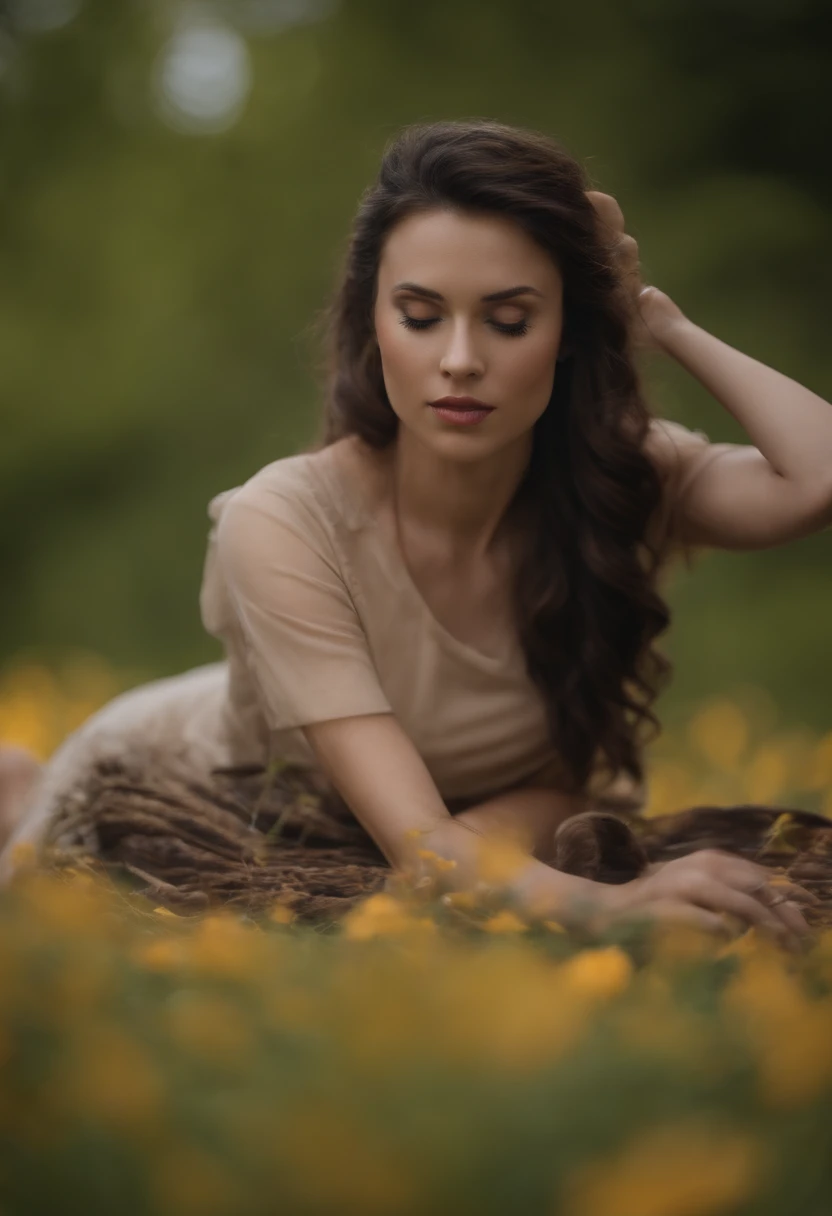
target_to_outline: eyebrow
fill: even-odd
[[[522,285],[505,289],[481,297],[481,302],[492,302],[506,300],[522,294],[532,294],[542,297],[543,293],[530,285]],[[444,302],[444,298],[440,293],[412,282],[407,281],[398,284],[393,288],[393,292],[406,291],[440,302]]]

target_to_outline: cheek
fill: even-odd
[[[551,391],[556,367],[556,345],[553,339],[546,337],[536,341],[517,339],[517,348],[511,349],[507,359],[506,368],[518,390],[532,391],[537,390],[548,396]]]
[[[384,376],[386,380],[393,382],[406,380],[420,370],[430,358],[428,342],[415,343],[409,333],[396,321],[383,321],[378,324],[376,331]]]

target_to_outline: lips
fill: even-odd
[[[447,425],[455,427],[470,427],[479,425],[485,421],[494,408],[473,398],[465,397],[442,398],[435,402],[430,403],[430,407],[436,416]]]
[[[472,397],[457,397],[447,396],[429,403],[430,406],[445,409],[455,410],[467,412],[476,411],[486,411],[490,412],[496,407],[491,407],[486,403]]]

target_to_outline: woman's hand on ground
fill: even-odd
[[[641,273],[638,245],[635,239],[626,233],[624,216],[618,203],[611,195],[596,191],[587,191],[587,197],[595,209],[603,236],[611,245],[620,276],[629,297],[631,308],[631,331],[634,345],[640,349],[663,350],[665,331],[674,323],[685,318],[678,306],[663,292],[653,286],[644,284]]]
[[[771,885],[771,872],[762,866],[721,850],[705,849],[657,866],[635,880],[609,889],[604,900],[605,911],[615,919],[646,915],[662,920],[681,921],[712,932],[723,933],[729,930],[724,916],[736,917],[743,923],[771,935],[790,949],[797,949],[810,930],[798,905],[817,901],[816,897],[801,887],[781,880],[776,887]]]

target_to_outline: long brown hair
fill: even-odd
[[[323,318],[328,327],[326,403],[317,448],[353,433],[377,450],[395,443],[399,422],[386,393],[373,320],[378,267],[385,238],[397,223],[414,212],[445,208],[510,217],[554,259],[564,280],[564,360],[559,363],[550,402],[534,426],[531,459],[509,510],[523,520],[515,561],[514,612],[529,676],[543,695],[552,739],[571,789],[584,791],[594,775],[643,777],[642,745],[660,729],[651,706],[671,665],[652,643],[669,625],[670,613],[655,584],[661,556],[647,541],[648,524],[661,501],[660,476],[642,449],[650,421],[630,349],[628,301],[586,191],[590,187],[581,165],[550,137],[495,122],[473,120],[417,124],[404,128],[385,150],[377,180],[361,197],[336,293]]]

